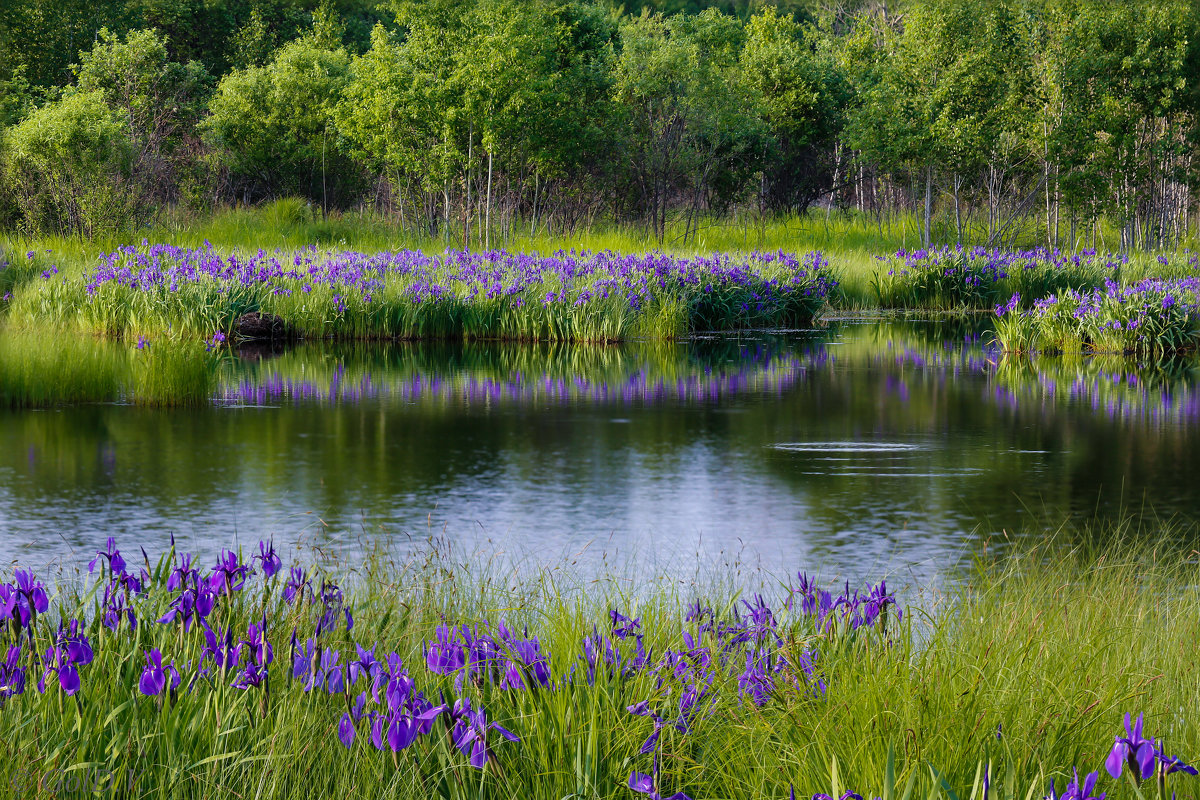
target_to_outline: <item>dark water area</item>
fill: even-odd
[[[820,330],[705,338],[677,344],[632,343],[618,347],[394,344],[364,346],[305,345],[279,353],[246,351],[223,368],[220,389],[208,408],[176,410],[105,404],[0,413],[0,558],[6,564],[80,563],[111,534],[128,550],[162,551],[173,534],[182,547],[205,554],[263,538],[322,547],[353,561],[371,541],[413,553],[435,536],[459,553],[523,560],[524,565],[574,562],[582,575],[630,567],[668,571],[673,563],[730,565],[781,575],[803,568],[851,580],[900,573],[921,579],[961,562],[990,539],[1041,536],[1048,530],[1125,521],[1156,529],[1163,519],[1186,531],[1197,519],[1195,477],[1200,464],[1198,374],[1193,364],[1141,365],[1120,358],[1005,359],[987,347],[978,327],[941,322],[838,322]]]

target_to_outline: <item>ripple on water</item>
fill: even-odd
[[[846,441],[830,441],[828,442],[802,442],[780,443],[768,445],[772,449],[788,452],[807,453],[877,453],[917,451],[925,449],[921,444],[908,442]]]

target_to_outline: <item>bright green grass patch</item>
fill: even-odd
[[[44,331],[0,326],[0,407],[45,407],[68,404],[126,402],[149,406],[195,406],[210,403],[215,392],[218,374],[224,351],[201,342],[165,340],[153,343],[113,342],[96,338],[69,325],[65,329]]]
[[[78,335],[17,333],[0,327],[0,406],[20,407],[53,405],[63,403],[78,403],[112,401],[120,396],[122,384],[129,372],[127,354],[121,349],[90,337]]]

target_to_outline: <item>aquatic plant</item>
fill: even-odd
[[[1010,352],[1079,352],[1083,351],[1148,355],[1172,354],[1194,348],[1200,336],[1200,277],[1179,279],[1147,279],[1126,287],[1108,279],[1102,287],[1088,292],[1067,291],[1037,300],[1028,311],[1018,311],[1019,298],[1015,297],[1006,304],[996,308],[998,319],[995,337],[1002,348]]]
[[[496,251],[477,253],[450,250],[440,256],[414,251],[373,253],[321,252],[309,247],[293,253],[219,254],[210,247],[191,249],[146,243],[115,249],[81,277],[46,279],[14,299],[12,317],[22,321],[77,319],[90,329],[112,336],[140,336],[232,334],[241,316],[254,312],[278,317],[295,334],[308,337],[377,338],[483,338],[552,341],[612,341],[634,336],[670,338],[696,330],[810,325],[837,286],[826,259],[818,252],[798,256],[782,252],[683,258],[664,254],[624,255],[612,252],[558,252],[547,256]]]
[[[1101,254],[1089,249],[1076,254],[1042,248],[1027,250],[1009,250],[959,246],[911,251],[899,250],[894,255],[877,257],[882,265],[873,285],[881,307],[943,309],[989,309],[1002,298],[1019,295],[1028,302],[1068,290],[1085,290],[1099,285],[1106,279],[1120,279],[1121,268],[1129,262],[1127,257],[1115,254]]]

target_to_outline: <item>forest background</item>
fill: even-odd
[[[750,227],[799,216],[851,215],[860,228],[904,232],[910,245],[954,243],[1165,250],[1188,246],[1197,231],[1197,127],[1200,90],[1200,11],[1186,0],[1128,3],[1061,0],[781,0],[777,2],[662,0],[620,6],[601,0],[9,0],[0,7],[0,229],[17,236],[126,236],[141,229],[188,224],[237,207],[286,202],[294,215],[383,219],[399,234],[459,246],[494,247],[523,236],[561,238],[602,225],[635,226],[660,244],[696,242],[707,225],[732,223]]]

